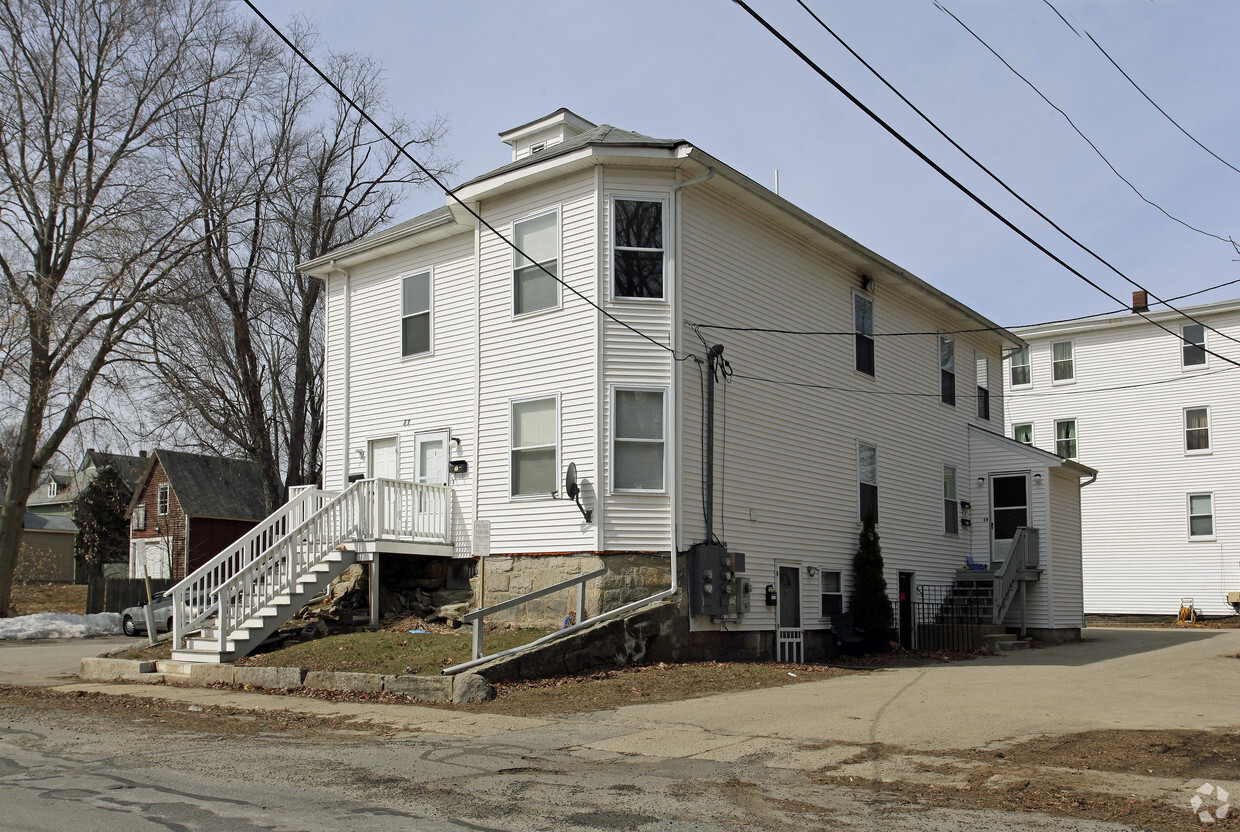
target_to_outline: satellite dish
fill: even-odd
[[[592,514],[592,510],[587,510],[581,505],[580,496],[581,490],[577,481],[577,473],[575,463],[570,462],[567,468],[565,479],[565,492],[569,499],[573,500],[585,518],[586,523],[591,522]]]

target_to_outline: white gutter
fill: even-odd
[[[333,270],[342,273],[345,279],[344,296],[344,324],[343,389],[342,410],[343,432],[343,453],[341,489],[347,488],[349,484],[351,457],[350,403],[351,397],[351,274],[333,259],[329,264]]]

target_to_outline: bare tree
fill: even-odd
[[[26,501],[41,472],[80,417],[96,381],[153,306],[172,296],[184,296],[180,266],[189,255],[196,208],[170,173],[166,157],[176,118],[213,81],[206,56],[234,36],[217,0],[139,0],[107,3],[90,0],[0,0],[0,273],[9,312],[17,317],[0,324],[9,341],[4,344],[4,388],[12,403],[16,433],[0,517],[0,616],[7,615]]]
[[[282,51],[259,67],[235,97],[236,109],[194,112],[179,134],[178,155],[183,176],[203,206],[202,245],[193,263],[213,290],[201,300],[161,311],[151,327],[160,402],[168,424],[192,431],[200,448],[220,453],[236,448],[260,466],[269,511],[282,502],[288,486],[318,481],[321,470],[323,284],[296,271],[295,265],[364,236],[389,221],[408,188],[423,184],[423,176],[293,56]],[[443,173],[451,166],[434,158],[446,127],[441,119],[413,126],[386,113],[380,66],[358,55],[329,55],[324,62],[328,72],[361,106],[393,125],[393,133]],[[313,36],[303,28],[293,35],[306,47]]]

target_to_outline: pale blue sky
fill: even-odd
[[[441,113],[451,122],[445,153],[461,160],[458,182],[507,162],[510,151],[495,134],[564,106],[588,119],[659,137],[685,139],[769,187],[779,168],[781,195],[993,319],[1008,326],[1115,309],[1116,304],[1043,256],[965,198],[839,95],[728,0],[573,0],[336,3],[323,0],[255,0],[264,12],[283,25],[296,12],[319,24],[324,42],[337,49],[370,53],[385,64],[393,107],[415,118]],[[836,31],[944,129],[1033,203],[1135,280],[1164,298],[1240,277],[1232,246],[1185,229],[1143,202],[1119,180],[1061,118],[930,0],[806,0]],[[1043,1],[940,0],[1066,111],[1132,183],[1170,212],[1208,232],[1240,238],[1240,175],[1206,154],[1153,109],[1084,37],[1076,36]],[[1240,4],[1230,0],[1051,0],[1077,30],[1088,30],[1144,89],[1205,145],[1240,168]],[[1116,295],[1127,300],[1133,288],[1056,234],[973,168],[891,95],[791,0],[754,0],[753,6],[861,99],[1020,226]],[[443,195],[424,191],[409,199],[400,219],[443,204]],[[1190,302],[1240,297],[1240,284]]]

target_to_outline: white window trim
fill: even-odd
[[[974,350],[975,376],[975,396],[974,417],[983,422],[994,422],[994,398],[991,394],[990,357]],[[979,413],[982,399],[981,390],[986,391],[987,404],[986,405],[987,412],[984,417]]]
[[[608,258],[609,296],[613,303],[660,304],[669,304],[671,295],[669,283],[671,278],[669,267],[669,251],[672,246],[670,231],[670,200],[667,194],[632,192],[614,192],[609,195],[609,219],[608,232],[609,254]],[[661,211],[663,243],[663,293],[661,297],[639,297],[621,296],[616,293],[615,276],[616,230],[615,207],[616,200],[658,202],[663,206]],[[626,247],[622,250],[659,252],[659,249]]]
[[[1054,428],[1053,429],[1054,455],[1059,456],[1058,452],[1059,436],[1058,425],[1062,423],[1070,422],[1074,423],[1074,431],[1075,435],[1072,440],[1076,446],[1076,454],[1070,457],[1063,457],[1072,460],[1080,460],[1080,436],[1081,432],[1080,421],[1077,417],[1070,417],[1068,418],[1058,418],[1053,421]]]
[[[1180,327],[1180,332],[1181,338],[1178,342],[1180,356],[1181,370],[1187,372],[1193,372],[1208,369],[1210,364],[1210,356],[1209,352],[1204,352],[1204,363],[1193,365],[1188,365],[1184,363],[1184,351],[1188,344],[1184,339],[1185,337],[1184,330],[1191,326],[1195,326],[1195,324],[1187,324]],[[1204,325],[1202,325],[1202,341],[1201,346],[1203,350],[1208,350],[1208,335]]]
[[[953,483],[954,491],[949,502],[955,506],[955,528],[953,532],[946,529],[947,511],[949,500],[947,493],[943,493],[941,502],[943,510],[942,533],[947,536],[960,537],[960,519],[959,496],[960,483],[959,476],[959,466],[943,464],[941,478],[941,491],[945,491],[946,481],[946,474],[949,469],[953,472]]]
[[[956,339],[942,335],[938,335],[936,357],[937,355],[939,398],[939,403],[945,406],[956,408],[959,397],[958,385],[957,358],[957,344]],[[942,373],[950,372],[952,376],[952,401],[948,402],[943,400]],[[943,363],[943,348],[944,342],[950,343],[952,347],[952,369],[948,372]]]
[[[397,338],[398,344],[398,352],[402,361],[419,359],[434,355],[435,349],[435,296],[434,287],[435,283],[434,266],[407,272],[401,274],[398,283],[399,322]],[[428,291],[429,307],[427,313],[429,318],[428,335],[428,350],[407,355],[403,354],[403,321],[407,316],[404,312],[403,302],[404,294],[403,288],[405,279],[428,274]]]
[[[875,381],[877,377],[877,342],[874,332],[877,328],[874,319],[877,309],[877,305],[872,293],[854,289],[852,293],[853,297],[853,304],[851,310],[853,318],[853,329],[854,333],[852,370],[855,375]],[[871,331],[867,336],[874,347],[874,374],[865,373],[857,368],[856,335],[861,334],[856,327],[856,297],[869,301],[871,305]]]
[[[668,442],[669,408],[669,388],[665,386],[610,385],[609,440],[609,494],[640,494],[667,495],[669,451]],[[664,487],[660,489],[638,489],[620,488],[615,485],[615,445],[617,437],[616,420],[616,404],[617,392],[659,392],[663,394],[663,449],[663,479]],[[623,441],[642,442],[654,444],[653,440],[627,439]]]
[[[1183,448],[1186,456],[1198,456],[1209,455],[1213,453],[1212,419],[1211,408],[1207,406],[1193,406],[1183,408],[1182,413],[1183,441]],[[1188,449],[1188,435],[1189,427],[1187,421],[1188,411],[1204,410],[1206,414],[1206,434],[1208,446],[1204,449],[1192,450]]]
[[[858,527],[862,527],[864,523],[861,512],[860,486],[863,482],[861,471],[861,450],[862,446],[873,448],[875,452],[875,488],[879,490],[879,455],[880,447],[877,443],[863,439],[857,439],[855,445],[855,458],[856,462],[855,477],[856,488],[854,490],[856,499],[854,515]],[[880,511],[875,523],[877,528],[881,522],[881,503]]]
[[[1011,438],[1015,441],[1032,446],[1034,446],[1034,423],[1031,422],[1012,423],[1012,434]],[[1020,440],[1016,439],[1016,428],[1025,426],[1029,426],[1030,439],[1029,443],[1025,443]]]
[[[1189,541],[1200,542],[1208,542],[1217,540],[1217,509],[1215,501],[1215,493],[1211,492],[1187,492],[1186,497],[1186,529]],[[1211,502],[1210,507],[1210,515],[1212,532],[1208,535],[1193,535],[1191,521],[1194,516],[1206,516],[1204,515],[1192,515],[1191,510],[1191,498],[1197,496],[1209,496]]]
[[[157,516],[167,516],[170,512],[171,507],[170,500],[170,484],[166,483],[158,484],[157,493]]]
[[[1053,386],[1062,386],[1076,383],[1077,377],[1076,371],[1077,361],[1077,356],[1074,339],[1064,339],[1051,342],[1050,348],[1051,368],[1051,378]],[[1056,361],[1054,355],[1054,349],[1055,345],[1061,343],[1069,343],[1071,351],[1072,377],[1063,379],[1055,379],[1055,367]]]
[[[1012,369],[1015,365],[1014,360],[1021,350],[1013,354],[1008,358],[1007,381],[1011,389],[1027,389],[1033,387],[1033,378],[1032,349],[1028,345],[1022,349],[1027,360],[1022,366],[1029,368],[1029,381],[1021,384],[1016,384],[1012,382]]]
[[[515,219],[511,222],[509,230],[509,240],[516,240],[516,225],[553,213],[556,215],[556,255],[557,273],[560,279],[556,281],[556,301],[555,305],[524,313],[515,312],[516,300],[516,273],[519,256],[515,249],[511,252],[512,260],[510,282],[510,319],[519,320],[563,309],[563,244],[562,205],[556,205]]]
[[[561,397],[558,392],[553,394],[527,396],[509,399],[508,408],[508,450],[507,454],[508,476],[508,498],[510,502],[524,502],[554,498],[558,491],[561,456]],[[544,493],[521,495],[514,495],[514,473],[512,457],[514,451],[513,440],[514,433],[513,422],[514,406],[521,403],[555,399],[555,464],[556,480],[552,484],[552,490]]]
[[[831,568],[823,563],[813,564],[819,572],[817,580],[818,618],[820,622],[829,623],[830,617],[822,613],[822,596],[829,594],[838,594],[841,598],[841,613],[847,608],[847,594],[844,587],[844,572],[840,569]],[[840,593],[828,593],[823,590],[822,585],[823,576],[829,574],[836,574],[840,576]]]

